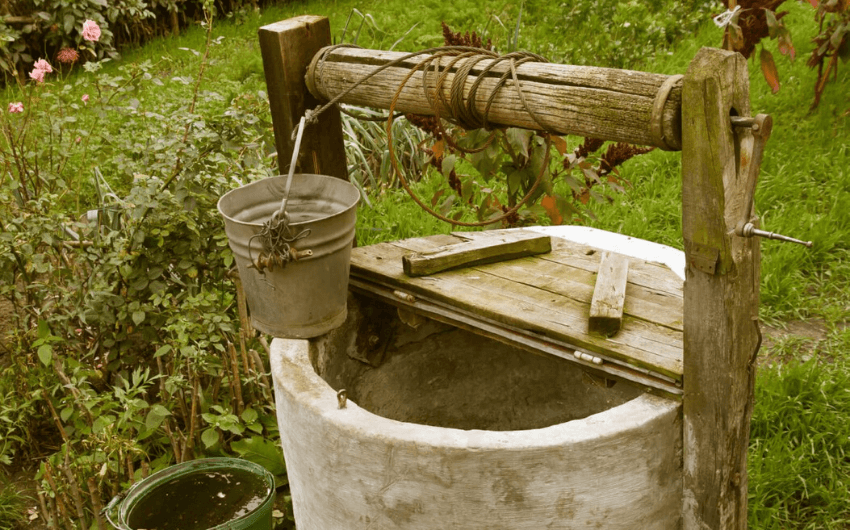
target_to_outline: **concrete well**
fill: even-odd
[[[680,527],[682,478],[680,403],[646,394],[621,381],[611,388],[596,385],[577,364],[533,354],[455,328],[402,313],[367,299],[349,298],[349,318],[342,327],[314,340],[274,339],[271,357],[279,424],[298,530],[409,529],[512,529],[582,528],[671,530]],[[346,390],[345,408],[339,408],[338,390]]]

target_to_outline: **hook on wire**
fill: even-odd
[[[286,210],[293,177],[298,158],[307,116],[303,116],[296,131],[296,136],[293,152],[284,190],[284,194],[279,207],[263,225],[260,231],[249,239],[248,248],[250,267],[256,268],[261,274],[267,267],[270,271],[276,266],[284,267],[289,261],[312,256],[312,251],[308,249],[297,249],[292,247],[292,243],[309,235],[312,231],[308,228],[294,234],[289,224],[291,219],[289,214]],[[260,239],[263,249],[257,259],[253,258],[251,245],[254,239]]]

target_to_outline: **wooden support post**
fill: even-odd
[[[746,210],[745,175],[741,175],[731,115],[750,115],[746,60],[737,53],[714,49],[703,49],[695,57],[684,79],[682,102],[683,233],[687,264],[684,288],[683,503],[683,529],[690,530],[742,529],[747,528],[747,474],[746,463],[752,410],[756,355],[759,347],[758,312],[760,258],[758,238],[745,238],[734,235],[734,229]]]
[[[261,27],[259,31],[259,39],[265,74],[278,156],[278,162],[281,173],[287,172],[295,143],[292,134],[306,110],[319,106],[320,102],[309,93],[305,83],[305,76],[309,63],[318,50],[331,43],[330,22],[326,17],[304,15]],[[337,108],[331,108],[318,117],[319,122],[307,127],[303,137],[297,171],[303,173],[324,174],[348,180],[340,114]]]

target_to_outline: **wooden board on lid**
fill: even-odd
[[[603,251],[555,237],[550,238],[552,249],[549,253],[441,272],[414,278],[404,274],[402,259],[407,254],[428,252],[447,245],[465,243],[470,236],[442,235],[388,242],[352,249],[351,281],[353,289],[373,294],[397,305],[542,353],[553,354],[669,394],[681,395],[683,331],[683,281],[665,265],[630,257],[621,331],[615,337],[606,338],[589,330],[590,306]]]

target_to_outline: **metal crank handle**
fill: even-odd
[[[743,237],[751,237],[756,236],[776,240],[800,244],[810,249],[813,245],[813,241],[804,241],[779,234],[758,229],[751,223],[746,223],[738,229],[736,227],[736,234]]]

